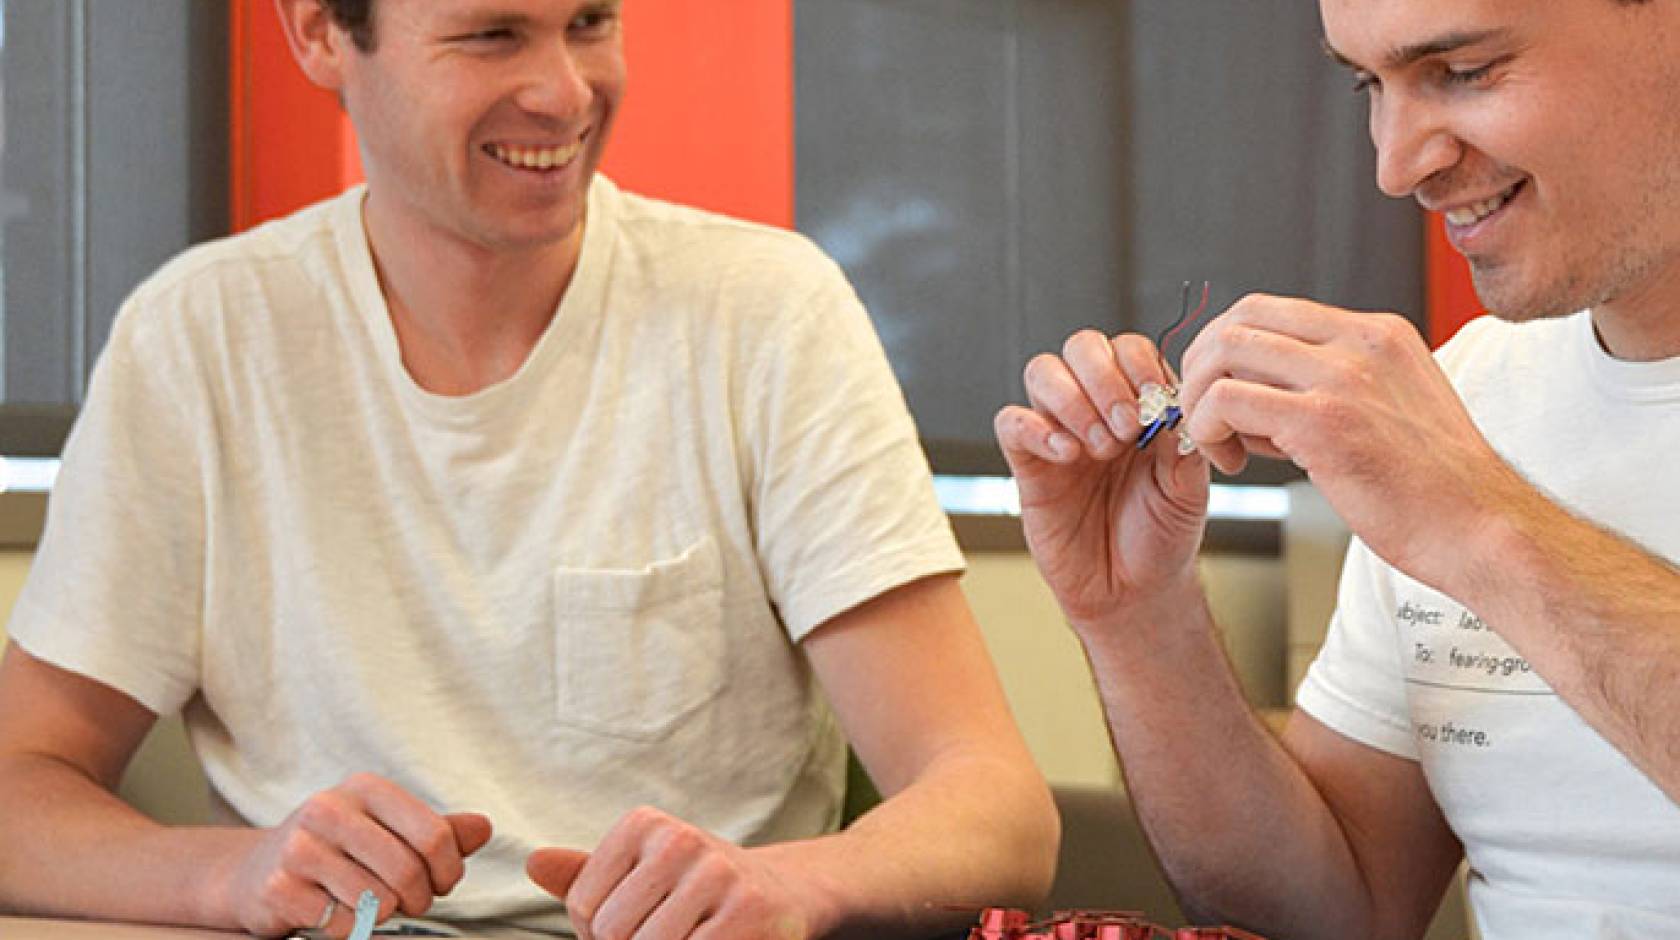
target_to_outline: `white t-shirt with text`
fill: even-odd
[[[1471,905],[1485,940],[1680,936],[1680,808],[1577,715],[1492,628],[1464,606],[1385,565],[1356,538],[1345,563],[1337,610],[1323,650],[1298,693],[1303,710],[1350,738],[1420,763],[1434,797],[1466,850]],[[1676,465],[1680,458],[1680,359],[1643,363],[1614,360],[1599,346],[1587,313],[1515,326],[1486,317],[1470,323],[1438,355],[1480,428],[1503,457],[1560,504],[1668,559],[1680,559],[1680,499],[1676,499]]]

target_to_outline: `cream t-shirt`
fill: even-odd
[[[366,245],[359,189],[253,232],[188,251],[139,288],[122,310],[65,453],[41,547],[10,627],[32,654],[120,689],[159,714],[184,709],[190,737],[220,798],[248,822],[275,825],[309,795],[361,770],[392,778],[437,809],[487,812],[497,834],[436,913],[445,918],[524,918],[558,908],[523,876],[524,855],[543,843],[590,848],[627,809],[649,803],[744,844],[811,836],[837,823],[844,743],[797,642],[834,615],[913,579],[962,567],[903,401],[863,309],[837,268],[800,236],[628,195],[599,177],[592,188],[580,266],[547,331],[515,376],[470,396],[445,398],[420,389],[405,372]]]

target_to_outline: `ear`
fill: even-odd
[[[290,50],[305,74],[313,84],[330,91],[341,92],[344,79],[344,60],[353,47],[350,37],[333,22],[330,12],[320,0],[274,0],[277,13]]]

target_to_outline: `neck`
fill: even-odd
[[[406,371],[422,389],[441,395],[466,395],[507,379],[519,369],[546,330],[576,270],[582,247],[583,224],[559,242],[517,247],[487,247],[423,223],[407,223],[399,216],[381,211],[370,194],[363,207],[364,224],[381,290],[385,299]]]
[[[1650,278],[1643,284],[1593,308],[1592,317],[1599,342],[1612,357],[1630,361],[1651,361],[1680,357],[1680,266],[1674,271]]]

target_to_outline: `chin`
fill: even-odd
[[[1471,269],[1474,288],[1487,313],[1502,320],[1517,323],[1567,316],[1592,305],[1593,299],[1578,289],[1579,285],[1566,283],[1534,284],[1522,283],[1520,273],[1500,266],[1478,265],[1473,262]]]
[[[557,220],[531,220],[528,224],[511,225],[505,224],[487,229],[483,240],[488,244],[504,249],[523,250],[542,249],[564,243],[578,232],[581,219]]]

